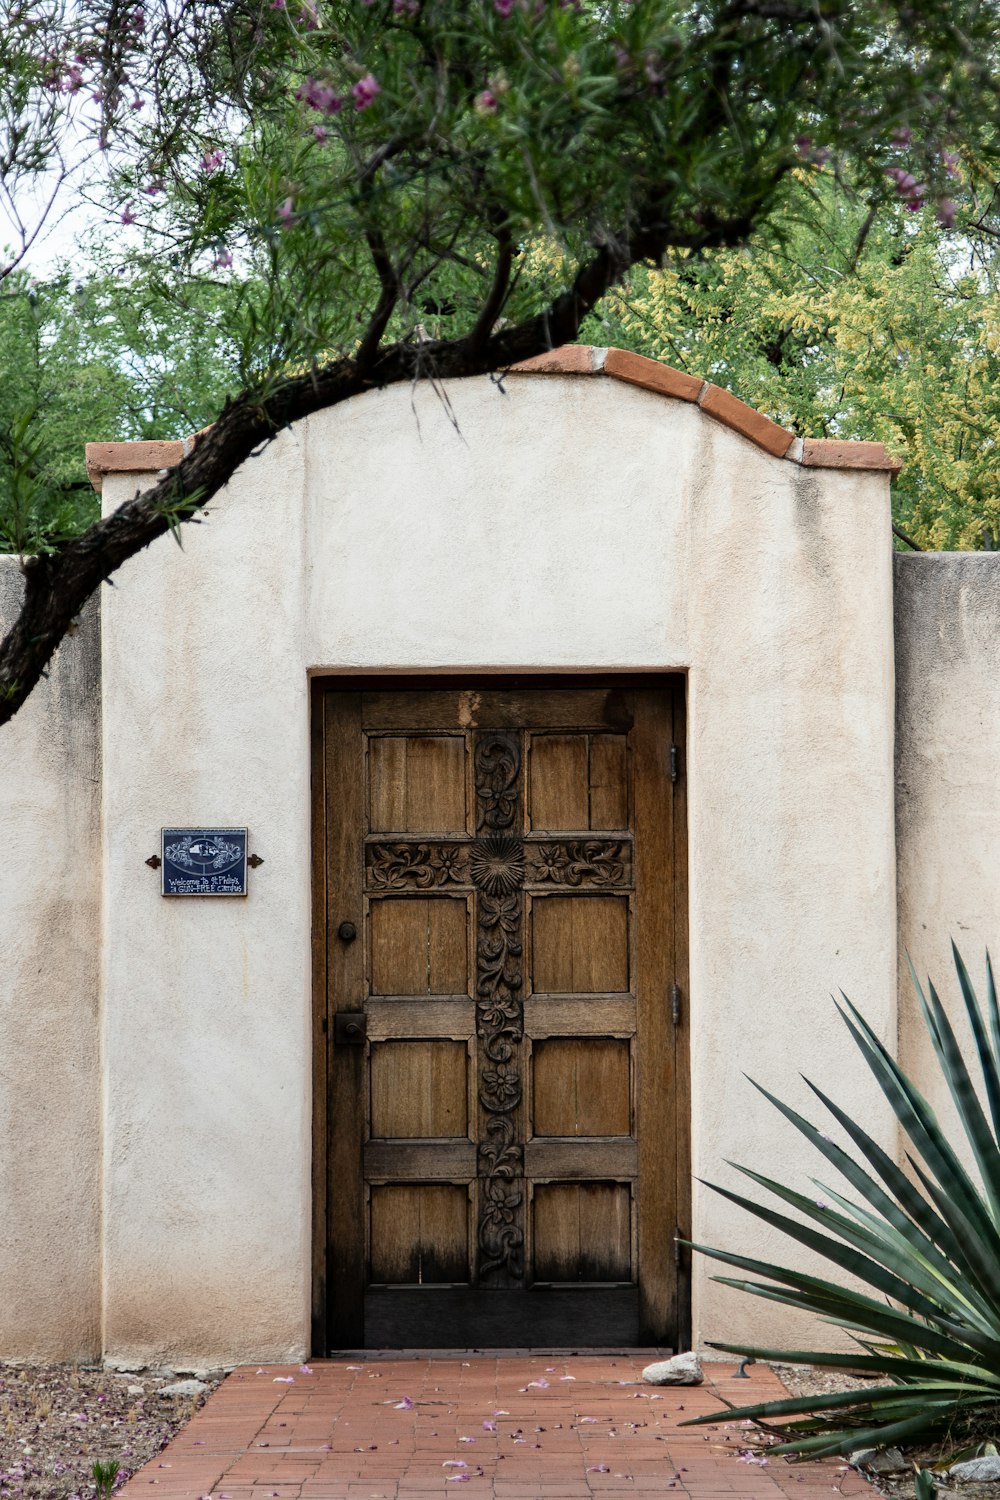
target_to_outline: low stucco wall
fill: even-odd
[[[78,629],[59,649],[49,674],[11,724],[0,732],[0,1223],[0,1353],[30,1358],[90,1358],[100,1353],[99,1242],[101,1085],[98,1049],[100,942],[100,733],[98,600],[87,606]],[[16,558],[0,557],[0,630],[15,616],[23,580]]]
[[[952,939],[961,950],[981,997],[984,993],[985,951],[988,947],[1000,973],[1000,553],[898,555],[895,560],[897,835],[898,854],[900,1057],[943,1118],[953,1120],[953,1111],[919,1013],[907,962],[908,953],[921,980],[930,975],[963,1037],[967,1033],[951,955]]]
[[[798,1070],[820,1072],[888,1144],[892,1125],[869,1093],[828,997],[843,984],[888,1040],[896,1033],[892,737],[891,577],[887,475],[806,469],[774,458],[688,404],[602,380],[511,375],[502,391],[486,378],[449,386],[449,409],[429,387],[374,392],[296,426],[245,468],[179,550],[166,541],[132,561],[103,599],[107,1134],[104,1208],[106,1349],[115,1358],[281,1358],[308,1351],[310,1096],[309,770],[308,673],[686,669],[689,683],[688,785],[694,1174],[732,1181],[730,1156],[804,1184],[816,1163],[742,1078],[745,1071],[804,1103]],[[246,903],[165,903],[144,864],[160,825],[248,823],[263,864]],[[717,1288],[704,1261],[695,1262],[694,1321],[699,1338],[774,1339],[775,1309]],[[698,1239],[778,1254],[779,1241],[697,1186],[693,1230]],[[118,505],[142,479],[108,474],[104,504]]]

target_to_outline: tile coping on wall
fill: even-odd
[[[805,467],[898,473],[902,463],[888,454],[883,444],[876,442],[801,439],[722,388],[657,361],[622,349],[579,345],[566,345],[511,367],[507,374],[605,375],[661,395],[697,404],[708,416],[735,431],[776,458],[789,460]],[[88,474],[95,489],[101,491],[104,474],[132,472],[152,473],[172,467],[185,457],[200,434],[181,440],[89,443],[86,448]]]

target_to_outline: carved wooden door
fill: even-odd
[[[317,765],[321,772],[317,912],[316,1348],[674,1345],[685,1318],[675,1238],[687,1219],[687,1085],[681,990],[684,921],[681,681],[654,688],[619,686],[322,690],[317,715]]]

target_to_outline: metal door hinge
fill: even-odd
[[[669,752],[669,769],[670,779],[672,783],[676,783],[679,778],[679,751],[677,745],[671,745]]]
[[[680,1024],[681,1016],[681,993],[679,985],[676,982],[671,984],[670,989],[672,1021],[675,1027]]]

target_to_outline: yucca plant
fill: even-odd
[[[698,1245],[692,1248],[745,1274],[716,1280],[762,1298],[809,1311],[854,1336],[853,1352],[794,1351],[716,1343],[712,1347],[746,1357],[849,1370],[886,1383],[847,1392],[790,1398],[728,1410],[726,1417],[763,1419],[780,1424],[781,1443],[771,1451],[817,1455],[843,1453],[866,1445],[951,1440],[960,1445],[1000,1421],[1000,1011],[989,954],[986,961],[986,1004],[981,1008],[961,954],[951,946],[981,1076],[983,1108],[974,1078],[933,984],[924,992],[911,968],[921,1010],[975,1163],[975,1175],[965,1169],[932,1109],[846,995],[840,1013],[909,1140],[910,1175],[814,1083],[804,1080],[853,1144],[854,1156],[758,1083],[758,1090],[803,1134],[853,1191],[852,1198],[816,1180],[817,1196],[807,1196],[744,1166],[736,1169],[799,1214],[796,1219],[715,1184],[706,1185],[863,1283],[864,1291],[727,1251]],[[693,1425],[718,1420],[718,1414],[694,1419]]]

